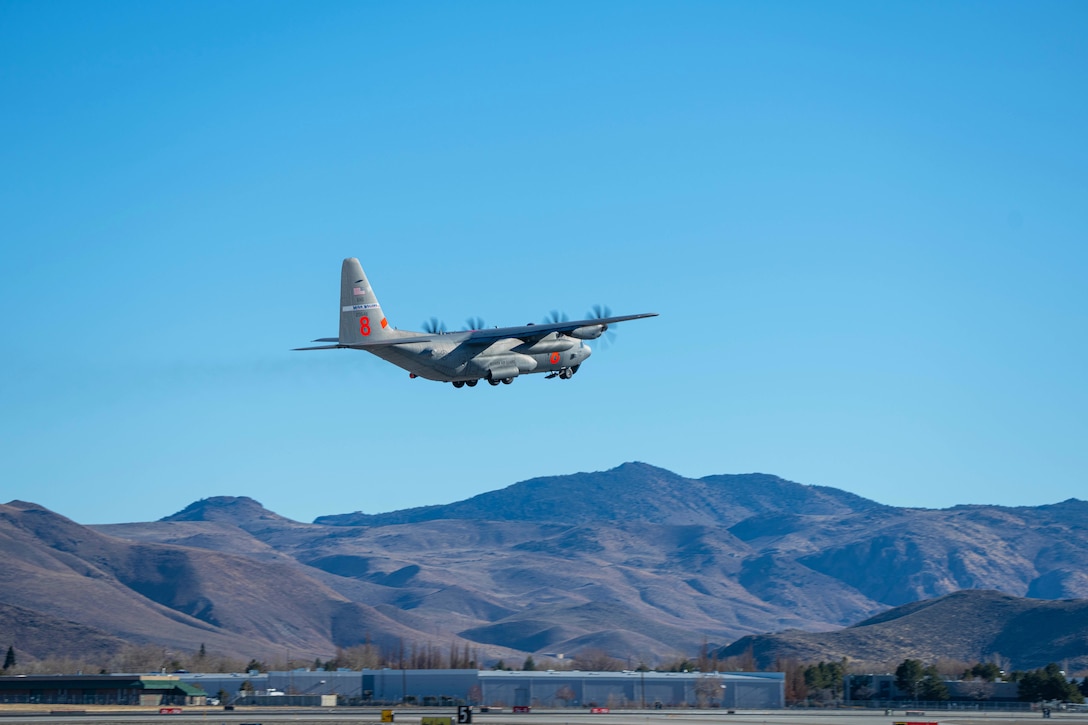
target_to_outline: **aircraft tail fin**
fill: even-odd
[[[340,296],[340,311],[339,344],[346,345],[378,341],[391,337],[391,329],[378,301],[357,258],[348,258],[343,261]]]

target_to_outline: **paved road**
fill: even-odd
[[[473,713],[473,725],[893,725],[900,722],[939,723],[943,725],[1043,725],[1043,717],[1037,713],[992,713],[941,711],[928,712],[924,715],[905,716],[902,711],[887,716],[881,711],[817,711],[795,710],[743,711],[729,714],[721,710],[677,710],[651,711],[627,710],[595,715],[585,710],[536,710],[528,714],[500,713]],[[380,723],[380,710],[370,708],[291,709],[250,709],[228,712],[218,709],[199,710],[189,709],[178,715],[161,715],[145,712],[107,712],[63,713],[44,710],[38,713],[0,711],[0,725],[256,725],[277,725],[284,723],[323,725],[367,725]],[[395,723],[399,725],[421,725],[421,718],[450,716],[456,725],[456,712],[451,709],[396,710]],[[1070,713],[1054,712],[1050,722],[1054,725],[1088,725],[1088,713]]]

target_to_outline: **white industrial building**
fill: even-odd
[[[260,698],[260,704],[309,704],[320,695],[336,695],[341,704],[408,704],[440,706],[462,704],[497,707],[576,707],[647,708],[706,707],[734,709],[775,709],[784,707],[784,675],[780,673],[737,672],[705,673],[578,671],[500,671],[465,669],[402,670],[385,669],[335,672],[301,670],[261,673],[205,674],[191,673],[178,675],[182,680],[199,686],[213,698],[224,692],[229,702],[242,703]]]

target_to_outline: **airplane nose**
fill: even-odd
[[[592,350],[590,346],[583,342],[582,345],[583,355],[582,359],[586,359],[592,354]]]

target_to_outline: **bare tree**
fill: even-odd
[[[749,646],[745,651],[740,654],[729,657],[719,662],[715,659],[714,663],[718,671],[756,671],[759,669],[756,662],[752,648]]]
[[[996,689],[995,683],[980,679],[978,680],[973,680],[965,684],[965,694],[970,698],[976,700],[987,700],[991,699]]]
[[[803,665],[795,658],[777,659],[774,665],[775,670],[784,673],[784,698],[787,704],[803,702],[806,697],[808,689],[805,682],[804,669]]]
[[[723,678],[712,675],[705,675],[698,678],[694,688],[697,704],[699,708],[707,708],[714,700],[723,698]]]
[[[578,654],[574,659],[575,665],[577,669],[590,671],[622,671],[625,667],[625,663],[622,661],[609,655],[602,650],[596,649],[587,649]]]
[[[563,686],[558,689],[555,694],[555,699],[561,701],[564,707],[569,707],[571,703],[577,699],[577,696],[573,689],[569,686]]]

